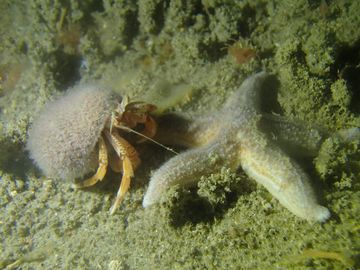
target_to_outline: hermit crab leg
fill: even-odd
[[[110,214],[112,215],[118,207],[124,198],[128,190],[130,185],[131,179],[134,175],[134,169],[140,164],[140,160],[135,149],[131,145],[131,144],[121,137],[114,131],[110,133],[109,131],[105,131],[105,135],[111,144],[122,161],[123,174],[120,186],[114,203],[110,209]]]
[[[105,142],[102,136],[100,136],[98,144],[99,146],[99,158],[98,156],[99,161],[99,165],[97,171],[93,176],[89,178],[84,181],[74,184],[75,189],[76,188],[82,188],[91,186],[95,184],[99,181],[102,181],[106,173],[108,164],[108,156],[107,149],[105,143]]]

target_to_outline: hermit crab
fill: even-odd
[[[96,173],[88,179],[73,185],[77,188],[81,188],[91,186],[102,180],[106,174],[108,165],[116,172],[122,172],[121,183],[115,201],[110,209],[110,214],[113,214],[120,204],[129,188],[131,179],[134,175],[134,171],[140,163],[140,159],[132,143],[142,142],[146,138],[151,139],[156,133],[157,125],[154,119],[150,114],[157,108],[153,105],[143,102],[129,102],[128,98],[119,96],[97,85],[80,85],[71,89],[62,97],[48,104],[39,116],[33,123],[28,134],[27,148],[31,157],[42,171],[49,177],[74,180],[76,178],[81,178],[97,169]],[[131,131],[143,136],[135,141],[134,136],[128,136]]]

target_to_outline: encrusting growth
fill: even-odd
[[[96,86],[81,86],[70,90],[64,96],[57,100],[46,105],[44,109],[39,116],[33,123],[28,133],[27,149],[29,150],[31,157],[42,171],[49,177],[55,178],[68,179],[72,180],[83,176],[91,171],[96,163],[95,147],[107,120],[110,116],[111,112],[115,107],[114,96],[111,92]]]

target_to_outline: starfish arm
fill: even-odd
[[[313,190],[309,182],[308,176],[297,164],[278,148],[268,143],[257,143],[263,139],[256,136],[252,136],[252,142],[244,143],[241,149],[241,166],[247,174],[265,187],[274,197],[278,199],[281,204],[297,216],[309,220],[313,220],[322,222],[329,218],[330,214],[328,209],[318,204]]]
[[[150,180],[149,186],[143,200],[143,207],[147,207],[159,201],[162,195],[171,187],[177,185],[186,186],[190,186],[195,184],[199,181],[201,176],[209,174],[220,169],[224,165],[235,167],[239,165],[228,163],[237,159],[232,156],[237,154],[236,145],[228,146],[230,145],[225,146],[224,141],[219,140],[206,146],[188,150],[172,158],[158,169],[153,175]]]
[[[159,201],[161,197],[169,188],[178,184],[182,186],[189,186],[195,184],[200,178],[203,175],[209,171],[211,167],[211,159],[210,159],[206,148],[189,150],[171,159],[157,170],[151,178],[149,186],[143,200],[143,207],[147,207]]]
[[[295,122],[288,119],[282,116],[277,115],[263,114],[261,122],[261,127],[264,132],[271,136],[273,140],[280,144],[288,152],[297,156],[315,156],[318,152],[322,144],[329,134],[326,130],[320,127],[306,123],[300,120],[298,120]]]
[[[250,113],[259,112],[261,109],[261,92],[266,89],[268,91],[273,89],[276,85],[274,81],[272,76],[267,73],[263,71],[255,74],[245,79],[238,89],[232,94],[223,107],[223,111],[228,112],[239,112],[245,107],[249,108]]]
[[[221,120],[216,118],[218,118],[218,114],[212,114],[196,118],[197,119],[189,119],[180,115],[176,114],[167,114],[169,115],[162,116],[159,120],[158,129],[154,139],[159,142],[166,145],[176,145],[188,147],[192,148],[201,146],[206,144],[217,136],[220,131],[220,125],[215,125],[213,124]]]

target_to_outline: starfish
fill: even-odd
[[[208,175],[219,170],[224,166],[236,170],[240,165],[248,176],[262,185],[286,208],[297,216],[306,220],[323,222],[329,218],[330,213],[327,208],[318,204],[314,191],[310,184],[309,177],[299,165],[292,159],[273,141],[267,135],[259,126],[264,117],[260,110],[260,91],[270,87],[268,83],[270,76],[264,72],[260,72],[247,78],[228,100],[220,111],[189,120],[183,118],[169,119],[159,124],[160,128],[157,139],[163,143],[183,145],[190,149],[172,158],[155,171],[150,180],[149,186],[143,200],[143,207],[148,207],[158,202],[164,193],[173,185],[190,186],[196,184],[202,175]],[[317,138],[314,144],[318,143],[321,139]]]

